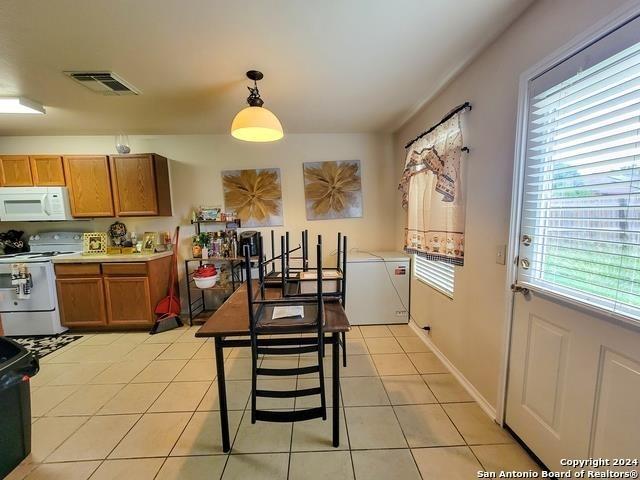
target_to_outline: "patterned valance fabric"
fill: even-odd
[[[408,218],[405,236],[405,250],[409,253],[415,253],[430,259],[443,261],[463,266],[464,253],[465,195],[462,187],[461,152],[463,144],[459,113],[430,132],[416,141],[408,148],[405,167],[399,187],[402,192],[402,205],[407,211]]]

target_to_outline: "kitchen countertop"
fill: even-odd
[[[53,263],[101,263],[124,262],[145,262],[154,260],[172,255],[173,251],[169,250],[169,251],[150,254],[137,253],[135,254],[93,255],[84,255],[80,254],[66,255],[52,258]]]

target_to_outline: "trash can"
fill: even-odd
[[[30,378],[38,372],[39,368],[38,360],[26,349],[16,342],[5,337],[0,337],[0,478],[4,478],[31,452],[31,431]]]

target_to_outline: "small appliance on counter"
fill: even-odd
[[[254,257],[258,255],[258,249],[259,233],[256,231],[246,231],[241,233],[240,234],[240,251],[238,252],[239,256],[244,254],[244,246],[248,244],[250,251],[250,256]]]
[[[0,221],[50,221],[73,220],[67,187],[0,187]]]
[[[59,256],[82,253],[83,232],[43,232],[30,236],[29,241],[31,251],[27,252],[0,255],[0,312],[2,319],[5,336],[42,335],[62,334],[67,329],[61,325],[57,295],[55,271],[51,258]]]

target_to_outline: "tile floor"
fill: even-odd
[[[250,423],[247,407],[250,390],[250,362],[248,349],[229,349],[226,360],[230,428],[233,447],[231,456],[221,453],[213,342],[194,338],[195,328],[184,328],[150,336],[146,333],[107,333],[88,335],[43,359],[41,372],[32,379],[33,453],[8,478],[84,480],[129,479],[327,479],[472,479],[478,470],[526,470],[539,468],[507,433],[493,423],[408,326],[355,326],[348,336],[348,367],[341,370],[341,446],[335,450],[331,445],[331,421],[316,420],[294,424]],[[262,408],[302,408],[315,404],[315,397],[302,399],[263,399]],[[265,380],[274,389],[304,388],[314,384],[314,378]],[[314,362],[304,355],[294,359],[264,358],[264,366],[289,366]],[[332,385],[327,379],[328,396]]]

